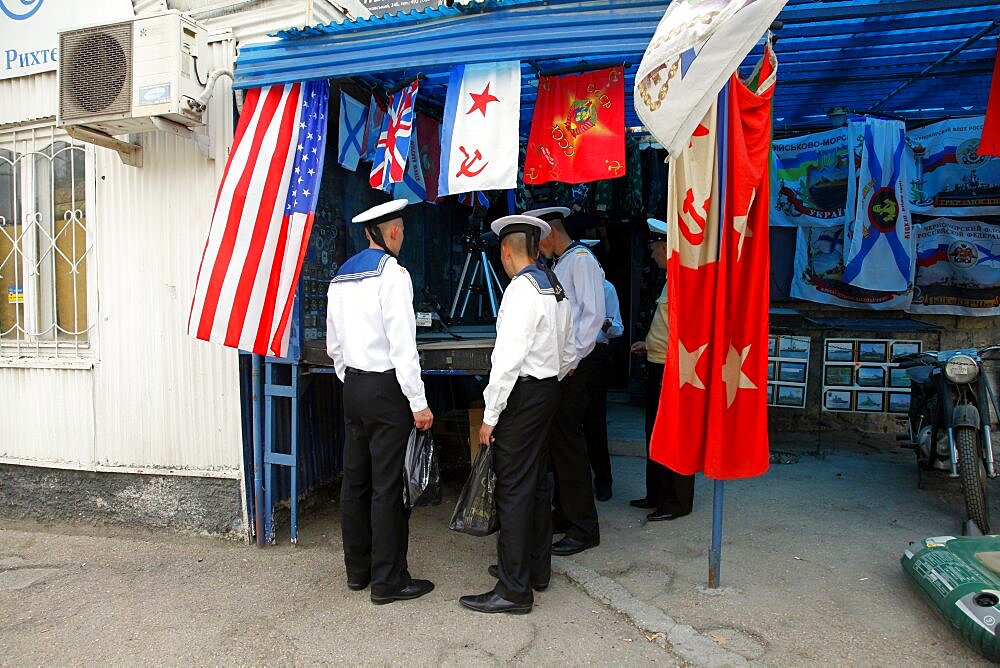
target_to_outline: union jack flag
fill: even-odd
[[[471,191],[469,192],[458,194],[458,202],[464,205],[475,208],[477,206],[488,208],[490,204],[487,195],[482,191]]]
[[[414,108],[420,81],[415,79],[411,84],[393,96],[378,140],[370,178],[370,186],[389,192],[391,183],[403,182],[406,171],[406,164],[414,121]]]

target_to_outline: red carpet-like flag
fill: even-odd
[[[771,132],[771,109],[777,62],[770,48],[749,80],[744,81],[734,74],[718,100],[692,135],[688,148],[671,161],[668,182],[668,219],[671,250],[668,263],[669,345],[659,410],[651,445],[651,458],[682,474],[701,473],[718,480],[752,477],[767,471],[769,459],[767,416],[768,309],[769,305],[768,160]]]
[[[988,155],[1000,157],[1000,39],[998,44],[987,107],[982,134],[978,151],[979,155]]]

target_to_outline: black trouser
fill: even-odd
[[[548,583],[551,575],[551,496],[547,479],[548,459],[547,431],[558,406],[559,384],[555,378],[540,380],[529,378],[517,381],[494,430],[494,471],[496,475],[495,497],[500,527],[497,546],[499,578],[495,591],[505,599],[518,603],[533,602],[531,583]]]
[[[657,511],[680,515],[688,514],[692,511],[695,476],[679,474],[652,460],[650,456],[650,443],[658,409],[664,369],[664,365],[647,362],[645,386],[645,431],[647,451],[646,456],[646,498],[656,504]]]
[[[556,484],[556,506],[569,525],[566,536],[574,539],[587,541],[599,538],[599,526],[583,429],[583,421],[587,408],[588,385],[593,365],[593,353],[581,361],[573,374],[565,377],[560,383],[560,395],[558,407],[549,432],[550,455]]]
[[[393,371],[380,374],[347,373],[343,395],[346,428],[341,496],[343,545],[348,579],[356,581],[372,580],[372,594],[383,595],[394,593],[408,585],[407,556],[409,513],[405,510],[403,500],[403,476],[405,452],[409,435],[414,425],[412,412]]]
[[[598,343],[591,355],[593,362],[588,391],[589,399],[583,423],[584,434],[595,487],[610,489],[612,484],[612,474],[607,435],[607,403],[608,381],[611,370],[608,343]]]

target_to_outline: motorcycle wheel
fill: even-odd
[[[984,535],[990,533],[990,523],[986,487],[987,476],[978,447],[978,432],[972,427],[960,427],[955,429],[956,446],[958,453],[960,477],[968,518],[974,520]]]

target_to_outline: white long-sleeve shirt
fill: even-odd
[[[412,412],[418,412],[428,407],[418,359],[412,282],[409,274],[391,255],[387,258],[380,274],[357,280],[331,282],[328,292],[327,337],[327,352],[333,361],[337,375],[343,382],[347,366],[364,371],[381,372],[393,369],[403,393],[407,398]]]
[[[611,323],[607,331],[603,331],[603,322],[602,327],[598,334],[597,343],[608,343],[610,339],[619,337],[623,334],[624,329],[620,311],[619,299],[615,287],[605,278],[604,283],[605,315],[605,319]]]
[[[568,298],[558,302],[553,295],[540,293],[529,276],[520,273],[510,283],[504,293],[498,314],[496,343],[492,355],[489,383],[484,391],[485,408],[483,422],[494,427],[507,404],[511,392],[519,377],[530,376],[539,379],[556,377],[561,380],[575,365],[576,353],[573,334],[571,305]]]
[[[605,319],[604,272],[597,260],[590,250],[581,244],[570,246],[557,260],[553,269],[572,305],[574,335],[576,350],[575,368],[579,362],[593,351]]]

